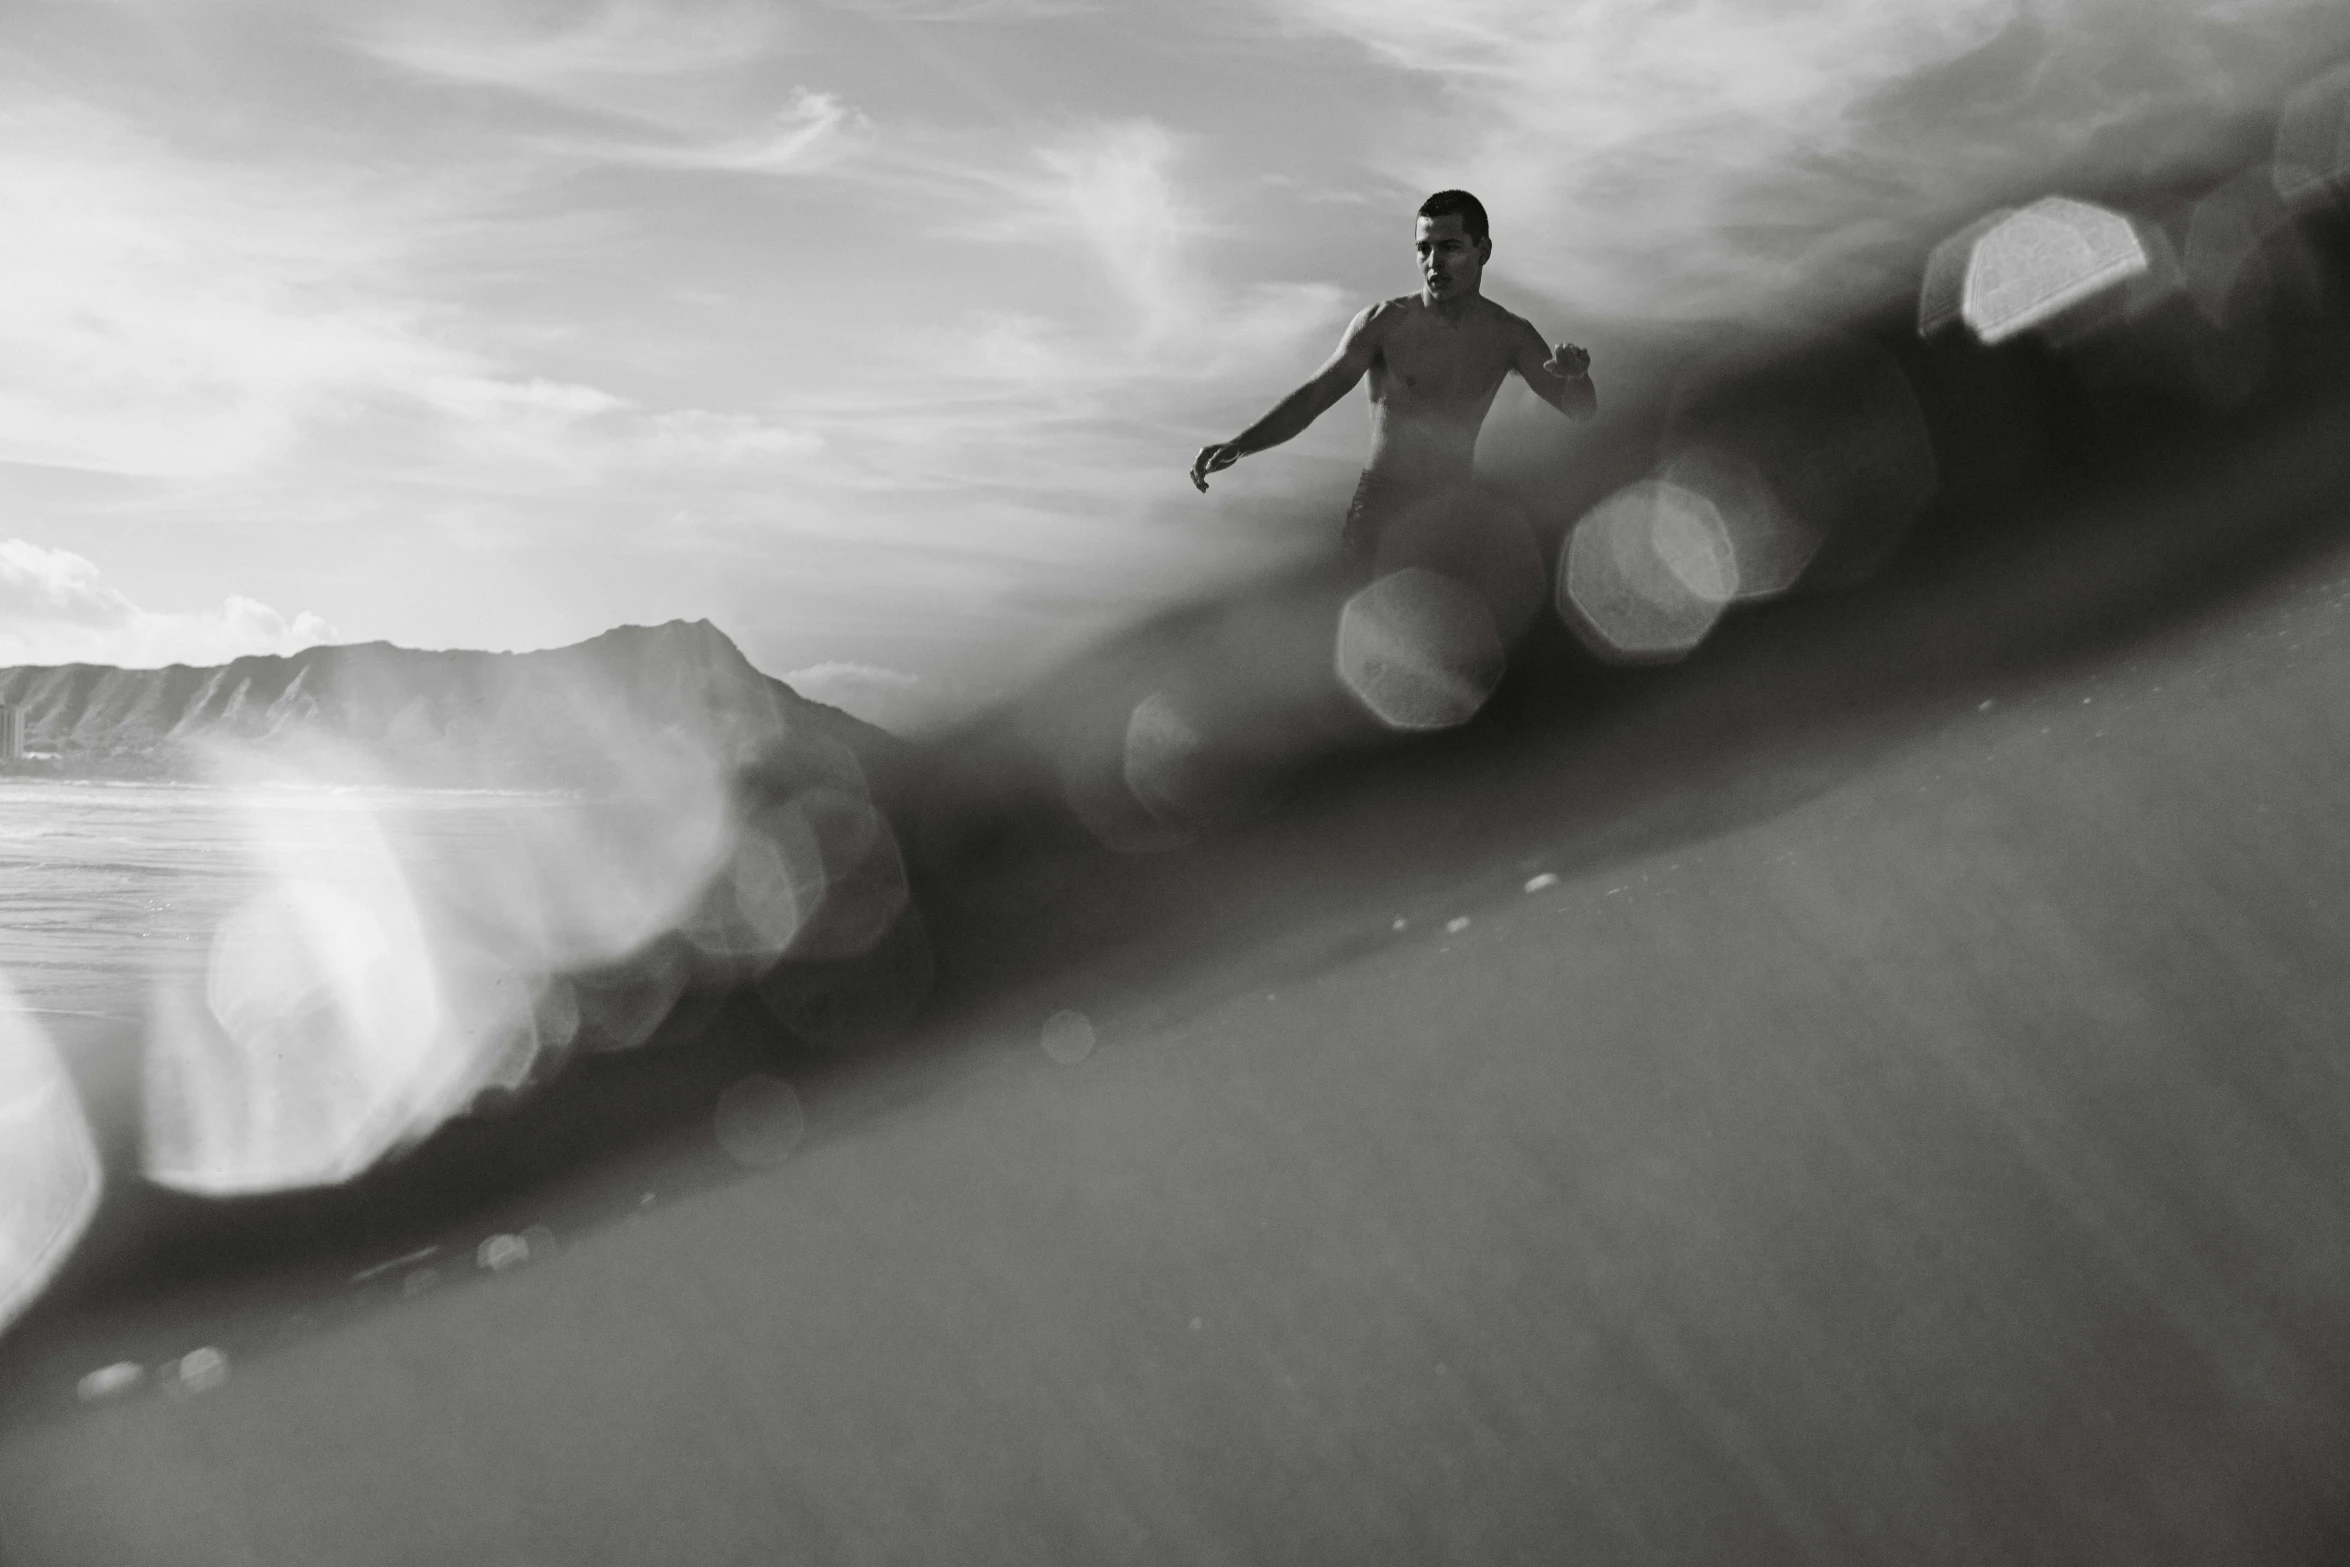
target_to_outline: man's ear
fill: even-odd
[[[1492,252],[1492,243],[1488,235],[1477,242],[1480,264],[1482,266],[1489,263]]]

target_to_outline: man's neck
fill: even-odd
[[[1458,293],[1439,300],[1424,287],[1420,294],[1424,305],[1439,314],[1449,323],[1457,323],[1473,310],[1482,297],[1480,291],[1474,290]]]

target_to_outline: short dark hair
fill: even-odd
[[[1484,206],[1474,195],[1464,190],[1451,189],[1437,192],[1426,199],[1419,208],[1418,216],[1431,219],[1447,216],[1459,216],[1466,235],[1474,242],[1486,242],[1489,238],[1488,218]]]

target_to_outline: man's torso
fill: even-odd
[[[1453,321],[1415,294],[1382,302],[1373,309],[1376,349],[1369,375],[1374,424],[1372,468],[1405,483],[1422,476],[1413,470],[1430,469],[1425,478],[1437,482],[1465,481],[1481,423],[1511,365],[1525,322],[1481,295]]]
[[[1472,476],[1475,446],[1482,421],[1511,366],[1527,325],[1512,313],[1480,295],[1452,322],[1418,295],[1406,295],[1374,306],[1375,351],[1369,374],[1373,424],[1372,452],[1348,520],[1349,547],[1366,549],[1381,527],[1381,513],[1468,486]]]

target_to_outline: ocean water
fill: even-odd
[[[329,876],[365,842],[380,842],[405,863],[449,862],[503,838],[517,811],[534,808],[533,797],[378,789],[277,789],[256,791],[197,785],[0,779],[0,975],[14,988],[18,1007],[36,1014],[137,1020],[158,976],[201,974],[220,922],[290,854]]]

